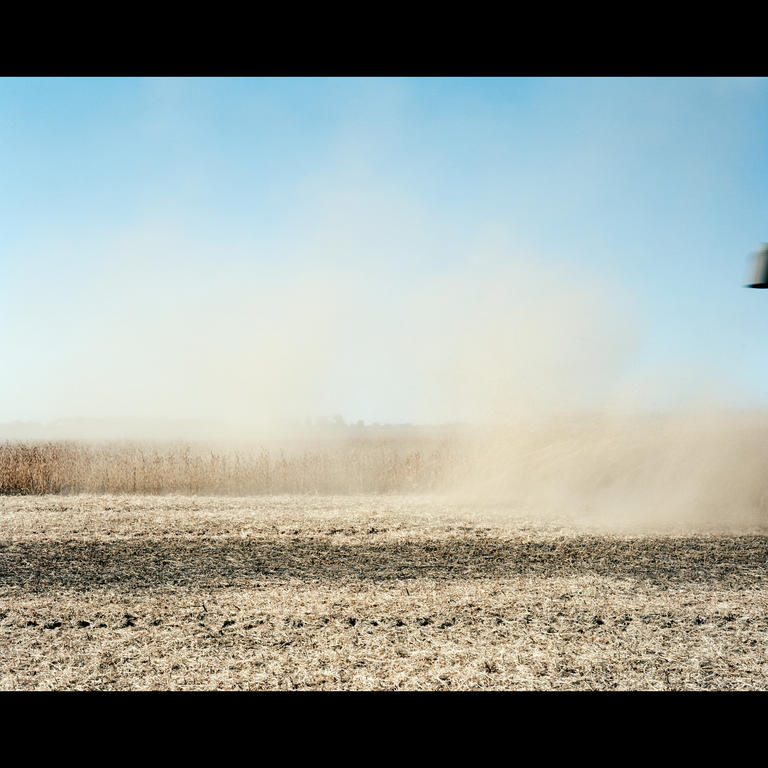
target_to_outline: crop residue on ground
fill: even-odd
[[[0,498],[0,689],[753,689],[766,687],[768,664],[762,650],[768,637],[768,540],[764,532],[610,533],[553,519],[545,523],[425,497],[274,496],[251,499],[85,495]]]

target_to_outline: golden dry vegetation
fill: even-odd
[[[0,494],[105,493],[241,495],[287,493],[380,493],[434,490],[445,485],[450,474],[456,474],[461,462],[455,443],[449,440],[351,440],[313,447],[302,446],[297,450],[258,448],[211,448],[203,444],[171,443],[51,441],[47,442],[6,442],[0,445]]]

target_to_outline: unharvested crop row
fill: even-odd
[[[0,494],[112,493],[249,494],[316,493],[374,493],[431,491],[441,487],[460,459],[450,445],[404,446],[385,441],[373,443],[361,441],[331,448],[289,453],[264,449],[256,451],[222,451],[195,449],[189,446],[154,447],[136,444],[91,444],[70,442],[10,443],[0,444]]]

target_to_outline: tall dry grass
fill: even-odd
[[[360,440],[334,446],[288,452],[263,448],[256,450],[213,450],[191,445],[156,446],[136,443],[8,442],[0,445],[0,494],[120,493],[230,495],[315,493],[330,494],[407,492],[432,491],[445,485],[448,475],[454,473],[459,460],[455,447],[448,442],[429,445],[402,445],[395,441],[376,441]]]

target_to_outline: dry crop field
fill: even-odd
[[[430,495],[270,495],[244,496],[93,494],[0,496],[0,688],[5,689],[693,689],[763,689],[768,687],[768,541],[764,530],[637,533],[593,529],[584,522],[526,518],[492,506],[468,505]]]

